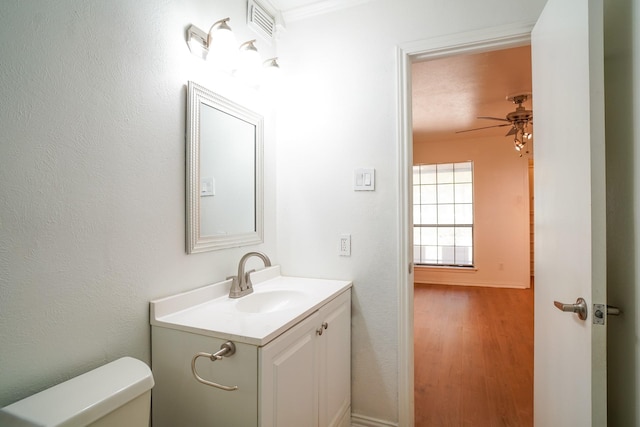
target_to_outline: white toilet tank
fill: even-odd
[[[154,382],[151,370],[144,362],[130,357],[124,357],[0,409],[0,426],[23,426],[64,427],[68,426],[117,427],[148,427],[150,414],[150,395]]]

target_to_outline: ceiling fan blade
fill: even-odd
[[[516,132],[516,128],[514,127],[513,126],[505,136],[507,136],[514,135]]]
[[[493,120],[509,122],[509,120],[503,118],[491,117],[485,116],[476,117],[479,119],[484,119]]]
[[[511,125],[510,123],[506,124],[503,124],[491,126],[482,127],[478,128],[471,129],[459,131],[454,132],[456,133],[461,133],[479,130],[493,128],[508,126],[512,126]]]

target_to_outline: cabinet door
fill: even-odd
[[[261,358],[260,410],[261,427],[285,427],[289,426],[304,427],[316,427],[318,422],[318,341],[316,337],[316,331],[321,323],[318,312],[315,313],[261,349]]]
[[[351,397],[351,308],[350,291],[347,291],[324,307],[320,309],[320,321],[327,323],[322,335],[318,337],[320,347],[319,408],[319,427],[334,427],[339,426],[344,418],[345,411],[349,410]]]

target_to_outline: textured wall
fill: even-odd
[[[286,274],[349,278],[354,280],[353,301],[353,410],[355,414],[394,424],[398,419],[398,312],[398,167],[396,45],[403,43],[510,23],[535,21],[545,1],[517,0],[466,1],[414,0],[378,0],[356,7],[301,21],[288,23],[286,36],[279,47],[287,83],[281,97],[278,121],[278,252]],[[376,167],[376,192],[354,192],[352,188],[353,170],[360,167]],[[338,238],[341,233],[352,233],[352,257],[338,257]]]
[[[194,80],[248,106],[268,112],[257,94],[211,74],[211,66],[191,55],[185,42],[185,29],[192,23],[207,30],[214,20],[230,15],[239,39],[247,39],[244,2],[216,0],[159,1],[155,0],[74,1],[3,0],[0,5],[0,250],[0,407],[120,356],[131,355],[150,363],[148,301],[213,282],[235,273],[238,261],[247,248],[192,255],[185,255],[185,121],[187,80]],[[277,261],[275,249],[275,191],[273,119],[266,119],[266,244],[259,246]]]

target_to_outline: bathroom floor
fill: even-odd
[[[495,427],[510,426],[525,427],[533,425],[533,290],[431,285],[416,285],[414,290],[415,390],[415,414],[417,427],[445,427],[452,426]]]

